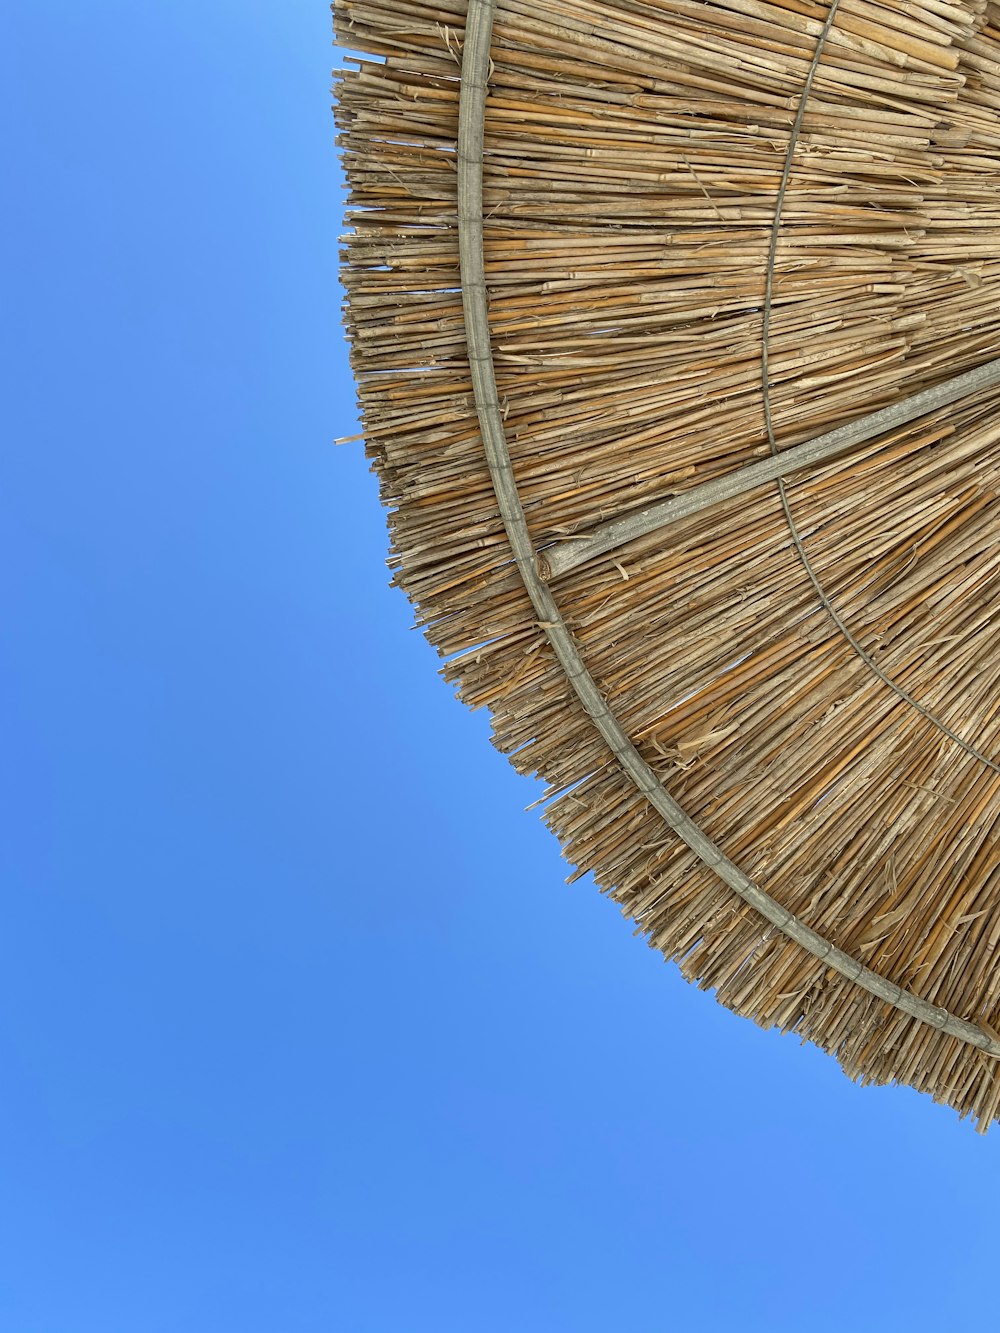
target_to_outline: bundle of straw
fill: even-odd
[[[339,76],[337,114],[351,191],[345,266],[348,326],[367,442],[390,514],[394,570],[466,703],[490,708],[497,748],[548,784],[545,816],[579,875],[589,870],[653,945],[732,1010],[817,1043],[864,1083],[907,1082],[988,1126],[1000,1113],[1000,665],[991,618],[1000,594],[1000,5],[983,0],[604,0],[336,0],[340,42],[366,53]]]

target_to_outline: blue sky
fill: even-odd
[[[732,1018],[649,951],[587,880],[567,889],[558,850],[526,805],[538,795],[487,744],[488,722],[456,704],[401,595],[387,588],[385,526],[360,446],[331,445],[357,428],[336,284],[342,194],[329,106],[329,11],[305,0],[16,0],[6,13],[0,86],[5,121],[4,442],[0,448],[0,683],[3,701],[0,977],[0,1332],[14,1333],[651,1333],[676,1327],[785,1331],[940,1329],[992,1318],[1000,1144],[907,1090],[858,1090],[820,1053]]]

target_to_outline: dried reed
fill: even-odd
[[[1000,583],[998,390],[994,386],[896,429],[785,483],[791,514],[822,592],[869,660],[858,655],[815,592],[773,484],[641,537],[568,573],[556,586],[558,606],[602,695],[654,774],[712,840],[786,910],[871,971],[995,1038],[1000,1024],[1000,852],[1000,671],[990,614]],[[544,549],[769,455],[760,374],[766,259],[787,143],[827,9],[808,0],[500,0],[493,27],[485,126],[483,238],[492,353],[514,475],[534,548]],[[367,440],[390,512],[395,570],[465,700],[491,709],[497,747],[550,785],[546,816],[578,873],[589,869],[655,946],[733,1010],[817,1042],[863,1082],[906,1081],[987,1125],[1000,1114],[1000,1064],[867,992],[769,925],[673,833],[616,762],[566,679],[511,559],[473,400],[459,272],[456,141],[466,2],[336,0],[337,31],[344,44],[371,53],[340,77],[337,113],[352,192],[345,269],[348,324]],[[779,446],[795,445],[1000,355],[1000,8],[983,0],[841,0],[805,110],[781,217],[769,338],[770,407]]]

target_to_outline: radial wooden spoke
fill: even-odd
[[[786,450],[771,458],[745,466],[667,499],[605,522],[563,543],[545,548],[536,555],[540,575],[547,580],[554,580],[598,557],[688,517],[749,492],[768,483],[834,459],[892,429],[1000,383],[1000,357],[974,369]]]

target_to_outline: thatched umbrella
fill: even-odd
[[[341,41],[368,54],[340,78],[338,115],[352,195],[346,255],[347,315],[367,443],[390,510],[395,572],[466,702],[490,708],[497,747],[549,785],[545,816],[579,874],[589,869],[653,945],[732,1010],[816,1042],[863,1082],[905,1081],[989,1125],[1000,1113],[1000,667],[991,617],[1000,592],[1000,122],[1000,7],[981,0],[620,0],[336,0]]]

